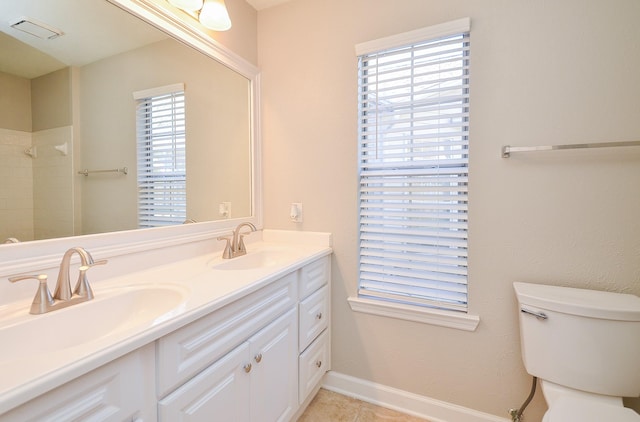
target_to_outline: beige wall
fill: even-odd
[[[514,280],[640,293],[640,148],[516,155],[507,160],[500,157],[501,145],[538,145],[638,139],[640,132],[639,106],[640,30],[640,3],[636,0],[564,0],[560,1],[496,0],[298,0],[260,12],[258,22],[259,56],[263,85],[263,117],[265,224],[269,228],[296,229],[333,232],[334,238],[333,295],[333,367],[338,372],[505,417],[508,409],[522,404],[531,383],[521,363],[516,305],[512,288]],[[468,16],[472,19],[471,43],[470,280],[470,311],[482,320],[474,333],[351,312],[346,300],[357,289],[357,177],[356,170],[357,80],[354,44]],[[304,223],[296,225],[288,221],[288,207],[291,202],[304,202]],[[539,393],[527,413],[527,420],[540,420],[545,406]]]
[[[37,131],[67,126],[72,124],[71,81],[71,68],[68,67],[36,78],[31,80],[31,94],[32,118],[33,132]]]
[[[31,108],[31,83],[29,79],[24,78],[1,72],[0,73],[0,128],[19,131],[30,132],[32,127]]]

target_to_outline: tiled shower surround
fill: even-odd
[[[73,235],[73,186],[74,178],[72,164],[72,126],[67,126],[30,133],[0,128],[0,205],[0,241],[12,237],[21,241]],[[56,150],[54,146],[67,145],[67,154]]]

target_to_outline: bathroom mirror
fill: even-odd
[[[25,241],[139,229],[138,202],[139,196],[136,109],[134,93],[151,92],[156,88],[179,85],[184,88],[185,104],[186,184],[181,192],[171,194],[185,211],[182,215],[171,209],[163,209],[165,201],[155,205],[154,214],[173,214],[172,225],[186,221],[213,222],[212,229],[231,227],[239,221],[260,221],[257,169],[256,111],[257,73],[255,68],[173,16],[158,0],[31,0],[0,3],[0,125],[0,240],[14,238]],[[18,29],[10,25],[26,19],[25,28]],[[44,39],[22,31],[44,32]]]

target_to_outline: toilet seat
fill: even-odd
[[[563,397],[558,399],[550,409],[545,414],[542,422],[601,422],[605,421],[628,422],[640,422],[640,415],[631,409],[620,406],[616,406],[573,397]]]

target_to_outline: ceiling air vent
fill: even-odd
[[[57,29],[38,21],[31,18],[22,17],[11,23],[11,27],[42,39],[53,39],[64,34],[61,30]]]

